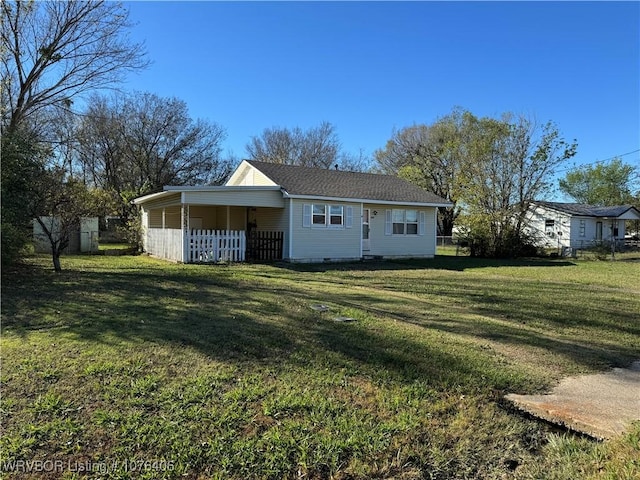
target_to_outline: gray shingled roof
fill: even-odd
[[[328,197],[389,202],[439,204],[449,204],[446,200],[436,195],[395,176],[356,172],[278,164],[247,160],[248,163],[260,171],[291,195],[300,195],[316,197]]]
[[[608,206],[604,207],[586,204],[537,201],[535,203],[541,206],[554,209],[567,214],[579,216],[604,217],[618,217],[634,207],[631,205]]]

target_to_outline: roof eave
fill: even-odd
[[[167,186],[163,187],[165,192],[206,192],[229,191],[270,191],[268,190],[276,191],[282,188],[279,186],[258,186],[236,185],[232,186],[225,185],[221,186]]]
[[[134,205],[140,205],[149,201],[158,199],[173,195],[178,192],[172,191],[163,191],[158,193],[149,194],[136,198],[131,201]]]
[[[337,197],[314,195],[290,194],[285,189],[282,189],[284,198],[331,201],[357,203],[371,203],[387,205],[406,205],[432,207],[452,207],[453,203],[441,202],[424,202],[402,201],[394,201],[374,199],[353,198],[343,197]]]

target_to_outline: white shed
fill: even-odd
[[[99,223],[97,217],[81,217],[79,220],[79,229],[70,233],[69,244],[64,253],[92,253],[98,251]],[[51,248],[50,241],[39,222],[33,219],[33,234],[35,251],[39,253],[51,253]],[[60,236],[59,218],[48,216],[44,216],[39,218],[56,239]]]

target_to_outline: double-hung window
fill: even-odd
[[[343,226],[343,205],[329,205],[329,226]]]
[[[406,234],[411,235],[418,235],[418,214],[417,210],[405,210],[405,216]]]
[[[398,235],[418,235],[418,214],[417,210],[392,209],[392,233]]]
[[[398,209],[393,209],[392,212],[393,230],[393,234],[405,234],[404,210]]]
[[[326,225],[326,205],[322,204],[312,204],[312,210],[313,214],[312,221],[313,225],[322,226]]]
[[[386,211],[385,231],[385,235],[425,235],[425,212],[412,209],[392,209]]]
[[[334,204],[303,204],[303,227],[352,228],[353,222],[353,207]]]

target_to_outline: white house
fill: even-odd
[[[436,215],[438,207],[451,206],[446,200],[394,176],[313,168],[243,160],[224,186],[164,187],[163,191],[138,198],[133,202],[142,208],[143,240],[145,251],[155,256],[185,263],[213,261],[271,260],[282,259],[294,262],[346,261],[365,258],[434,257],[436,245]]]
[[[528,230],[540,239],[540,246],[544,247],[582,249],[604,242],[618,241],[625,237],[625,220],[640,220],[640,211],[631,205],[626,205],[603,207],[583,204],[536,201],[531,205],[531,218]]]

